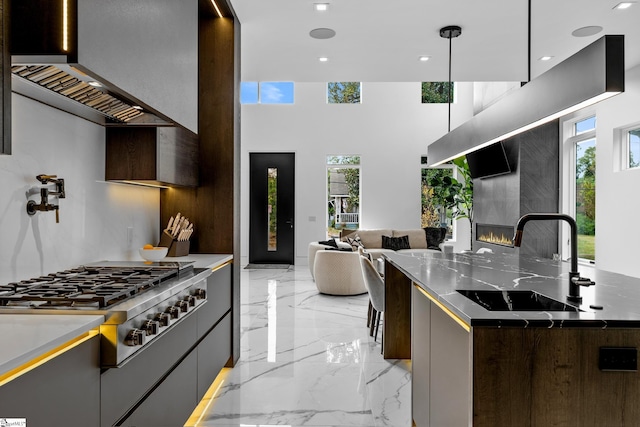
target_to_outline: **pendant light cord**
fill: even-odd
[[[452,131],[451,130],[451,114],[452,92],[452,79],[451,75],[452,67],[452,39],[459,36],[462,31],[461,27],[457,26],[448,26],[440,29],[440,37],[449,39],[449,58],[448,81],[448,86],[447,88],[448,92],[447,96],[448,102],[448,132]]]
[[[451,83],[452,77],[451,79],[452,59],[452,37],[449,37],[449,60],[448,81],[448,85],[447,89],[448,93],[448,132],[452,131],[451,130],[451,101],[452,103],[451,94]]]
[[[531,14],[532,4],[531,0],[528,0],[528,72],[527,83],[531,81],[531,41],[532,27],[532,23]]]

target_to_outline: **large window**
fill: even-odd
[[[327,234],[330,238],[338,236],[341,229],[358,229],[361,220],[360,215],[360,188],[361,184],[360,177],[360,156],[354,155],[345,156],[341,155],[331,155],[327,157]]]
[[[430,185],[436,182],[441,182],[446,181],[446,178],[454,178],[454,166],[449,164],[431,168],[427,168],[423,166],[421,170],[421,227],[447,227],[447,239],[453,239],[454,228],[453,213],[451,208],[447,208],[441,200],[443,195],[443,189],[436,185]],[[426,164],[426,157],[422,157],[422,165]]]
[[[572,121],[567,139],[568,151],[564,152],[569,155],[565,165],[568,170],[567,176],[572,177],[568,203],[564,205],[575,218],[578,226],[578,258],[590,262],[595,262],[596,208],[596,116],[592,116]]]
[[[361,103],[361,82],[329,82],[327,85],[327,103],[332,104],[357,104]]]

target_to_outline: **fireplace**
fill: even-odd
[[[509,247],[513,247],[513,243],[512,239],[514,234],[514,227],[512,226],[485,224],[476,223],[476,240],[485,243]]]

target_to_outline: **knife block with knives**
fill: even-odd
[[[189,255],[190,242],[190,238],[193,232],[193,223],[190,223],[188,219],[178,213],[175,218],[173,216],[169,221],[168,226],[163,231],[158,246],[169,248],[167,256],[172,257],[177,257]]]

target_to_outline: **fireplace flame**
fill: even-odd
[[[512,246],[513,242],[511,238],[506,236],[503,234],[494,234],[492,231],[487,234],[483,234],[479,236],[477,240],[489,243]]]

